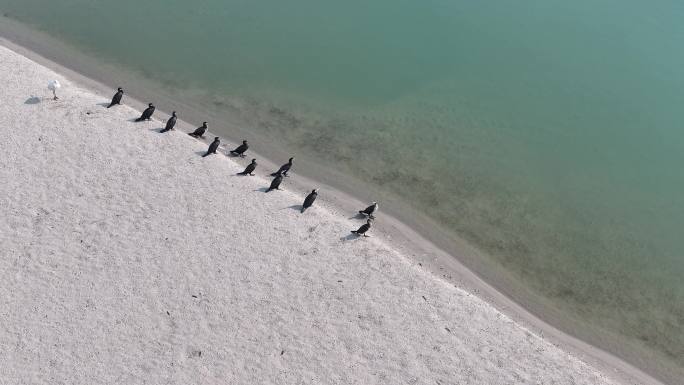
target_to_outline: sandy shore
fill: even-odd
[[[434,273],[441,269],[434,254],[418,259],[405,247],[389,241],[398,231],[409,237],[414,234],[389,218],[378,224],[371,239],[350,239],[348,231],[361,225],[339,201],[343,195],[324,188],[314,208],[302,216],[296,209],[303,199],[302,187],[319,187],[297,175],[284,182],[285,191],[262,193],[270,181],[264,176],[273,166],[262,161],[256,177],[236,177],[247,162],[219,155],[201,159],[207,145],[180,132],[158,134],[162,122],[131,123],[139,113],[127,106],[107,110],[102,105],[112,95],[99,95],[8,49],[1,48],[0,125],[5,143],[1,161],[0,244],[2,269],[0,325],[0,377],[8,383],[259,383],[582,384],[634,383],[651,382],[648,377],[600,351],[582,350],[583,344],[558,334],[549,341],[536,332],[548,328],[540,322],[535,329]],[[48,100],[47,81],[56,77],[64,85],[59,102]],[[477,280],[455,262],[444,263],[456,279]],[[523,311],[501,298],[497,304],[528,320]]]

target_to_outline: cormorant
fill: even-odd
[[[276,175],[272,182],[271,183],[270,187],[266,190],[266,192],[270,192],[272,190],[279,190],[279,187],[283,179],[283,177],[281,173],[276,173]]]
[[[211,143],[208,149],[206,154],[203,155],[203,157],[205,157],[211,154],[215,154],[220,144],[220,140],[219,137],[215,137],[214,141]]]
[[[361,236],[362,235],[366,237],[368,237],[368,235],[364,234],[371,228],[372,222],[373,220],[369,218],[367,221],[367,223],[363,225],[357,230],[352,230],[351,233]]]
[[[119,87],[113,97],[110,104],[109,104],[107,108],[110,108],[115,105],[120,105],[124,92],[122,88],[120,87]]]
[[[370,206],[369,206],[363,210],[359,211],[359,215],[360,214],[364,215],[370,218],[374,218],[374,212],[378,210],[378,206],[377,202],[372,202]]]
[[[146,120],[150,120],[153,113],[154,113],[155,109],[154,105],[151,103],[149,103],[147,108],[143,111],[142,116],[135,120],[138,122]]]
[[[288,163],[287,163],[281,166],[279,170],[271,174],[271,176],[276,176],[277,174],[281,174],[285,176],[287,176],[287,172],[289,171],[292,166],[294,158],[295,157],[290,157]]]
[[[252,176],[255,175],[251,173],[256,169],[257,164],[256,159],[252,159],[252,162],[247,166],[243,172],[238,173],[238,175],[248,175]]]
[[[243,154],[248,150],[249,146],[247,141],[245,140],[244,139],[242,145],[241,145],[229,152],[232,154],[242,157],[246,156]]]
[[[301,211],[301,213],[302,213],[308,208],[312,206],[317,197],[318,193],[317,194],[317,189],[313,189],[311,193],[305,198]]]
[[[188,134],[191,136],[198,138],[202,138],[208,127],[207,126],[207,122],[203,122],[202,126],[196,129],[194,132]]]
[[[173,129],[177,121],[177,118],[176,111],[174,111],[173,110],[172,115],[167,121],[165,128],[160,131],[161,133],[169,131]]]

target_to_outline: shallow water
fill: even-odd
[[[644,345],[684,368],[684,240],[680,229],[684,219],[684,172],[684,131],[681,127],[684,77],[684,53],[682,49],[684,5],[674,1],[534,1],[390,0],[336,2],[315,0],[272,1],[207,0],[201,2],[170,0],[95,2],[88,0],[0,0],[0,12],[53,34],[104,61],[126,68],[216,109],[228,110],[251,131],[278,139],[284,147],[303,152],[422,208],[442,225],[483,250],[527,287],[551,301],[559,309],[598,328],[604,328]]]

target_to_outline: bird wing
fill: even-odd
[[[305,198],[304,205],[306,207],[307,207],[311,206],[314,200],[315,200],[315,196],[311,195],[309,195]]]

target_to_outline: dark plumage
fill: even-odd
[[[271,174],[271,176],[276,176],[277,174],[281,174],[285,176],[287,176],[287,172],[289,171],[292,166],[294,158],[293,156],[291,159],[290,157],[288,163],[285,164],[281,166],[279,170]]]
[[[317,194],[317,189],[314,189],[305,199],[302,207],[301,212],[302,213],[308,208],[312,206],[317,197],[318,193]]]
[[[117,91],[114,95],[110,103],[107,108],[110,108],[115,105],[120,105],[124,92],[122,88],[120,86]]]
[[[172,115],[167,121],[165,128],[160,131],[161,132],[165,132],[169,131],[173,129],[177,121],[177,118],[176,111],[173,111]]]
[[[208,127],[207,126],[207,122],[203,122],[203,125],[191,133],[189,133],[189,135],[197,138],[203,138],[203,136],[205,133]]]
[[[372,223],[372,219],[368,219],[366,224],[362,225],[359,229],[355,230],[352,230],[351,233],[361,236],[362,235],[366,237],[367,237],[366,233],[371,227]]]
[[[272,182],[271,183],[270,187],[266,190],[266,192],[270,192],[272,190],[279,190],[279,187],[283,179],[283,178],[282,174],[278,173],[276,173],[276,175]]]
[[[244,153],[248,150],[249,146],[247,141],[245,139],[242,144],[233,150],[230,151],[231,154],[243,157],[245,156]]]
[[[257,164],[256,159],[252,159],[252,162],[247,166],[243,172],[238,173],[238,175],[248,175],[253,176],[252,171],[253,173],[256,168]]]
[[[136,118],[136,122],[138,122],[146,120],[150,120],[155,110],[155,108],[153,104],[149,102],[148,108],[145,109],[142,114],[137,120]]]
[[[214,141],[211,143],[206,153],[202,156],[205,157],[211,154],[215,154],[220,144],[220,140],[219,137],[215,137]]]
[[[369,206],[363,210],[359,211],[359,215],[360,214],[370,217],[368,218],[374,218],[374,214],[377,210],[379,206],[378,206],[377,202],[372,202],[370,206]]]

